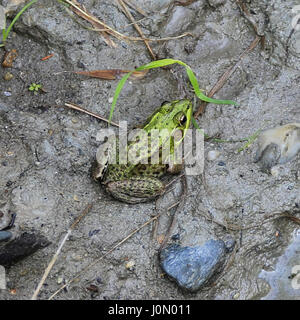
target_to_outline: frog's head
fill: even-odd
[[[161,129],[168,129],[169,132],[172,132],[177,129],[182,131],[182,135],[184,138],[185,130],[189,128],[191,120],[193,110],[192,109],[192,103],[186,99],[181,100],[176,100],[171,102],[167,102],[163,104],[160,108],[155,111],[153,115],[149,118],[144,128],[147,132],[153,129],[163,130]]]
[[[152,144],[151,152],[155,153],[159,149],[166,146],[172,156],[174,152],[181,143],[185,136],[188,128],[189,128],[192,116],[192,104],[189,100],[185,99],[183,100],[176,100],[171,102],[167,102],[163,104],[160,108],[156,110],[148,120],[143,128],[147,133],[154,132],[151,130],[159,130],[159,142],[154,148]]]

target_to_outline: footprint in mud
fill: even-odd
[[[254,161],[255,162],[259,162],[261,166],[263,171],[269,172],[271,168],[278,164],[283,164],[289,161],[296,156],[300,149],[300,123],[292,123],[276,127],[262,132],[258,140],[258,147]]]

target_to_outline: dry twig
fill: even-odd
[[[141,226],[136,229],[133,231],[127,236],[122,240],[119,242],[103,255],[102,256],[91,263],[89,265],[79,272],[78,272],[76,276],[70,280],[56,291],[55,293],[50,296],[48,300],[52,300],[59,292],[76,280],[79,276],[83,274],[93,266],[97,263],[103,259],[109,254],[112,252],[118,247],[129,239],[136,233],[138,232],[160,216],[161,213],[159,213],[159,214],[150,219]]]
[[[64,0],[64,1],[72,6],[74,12],[80,16],[84,19],[88,21],[96,28],[100,28],[100,30],[104,29],[106,33],[111,35],[120,40],[142,41],[164,41],[178,39],[189,35],[191,36],[192,34],[187,32],[181,35],[175,37],[171,37],[156,39],[133,37],[127,36],[115,30],[109,26],[92,15],[86,12],[86,10],[79,5],[75,4],[75,3],[79,3],[75,0],[71,1],[72,0]],[[113,42],[113,45],[110,46],[116,46]]]
[[[111,124],[117,127],[119,127],[119,125],[118,124],[108,120],[103,117],[92,112],[87,110],[72,103],[65,103],[65,107],[66,106],[72,109],[85,113],[94,117],[101,120]]]
[[[135,4],[132,4],[131,1],[127,0],[123,0],[127,5],[133,9],[138,12],[145,17],[146,15],[147,17],[147,13]]]
[[[118,0],[119,4],[121,5],[123,10],[125,14],[130,20],[133,24],[135,28],[141,37],[143,40],[144,38],[144,42],[153,60],[156,60],[156,57],[151,48],[149,44],[149,41],[145,39],[145,37],[142,31],[138,25],[135,21],[133,17],[128,9],[125,4],[123,0]]]
[[[84,216],[88,214],[92,207],[92,204],[89,204],[85,209],[83,212],[74,222],[69,228],[66,234],[60,244],[57,250],[51,260],[44,273],[42,278],[39,283],[32,297],[31,296],[31,300],[36,300],[39,293],[44,283],[50,272],[60,253],[66,241],[70,235],[72,231],[76,226],[82,219]]]

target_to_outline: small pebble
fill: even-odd
[[[180,234],[178,233],[176,234],[175,234],[170,238],[174,241],[180,240]]]
[[[12,93],[8,91],[4,91],[3,94],[8,97],[12,95]]]
[[[10,292],[10,294],[15,295],[16,293],[16,289],[11,289]]]
[[[130,270],[135,266],[135,262],[132,260],[130,260],[130,261],[126,263],[125,268]]]
[[[82,256],[80,255],[75,255],[72,257],[74,261],[81,261],[82,260]]]
[[[226,166],[226,163],[223,161],[221,161],[217,163],[219,164],[217,165],[222,166]]]
[[[3,75],[4,80],[8,81],[12,79],[13,78],[13,74],[12,74],[9,72],[8,72],[4,74],[4,77]]]
[[[274,166],[276,167],[272,167],[270,170],[271,175],[275,177],[277,177],[278,176],[280,171],[278,167]]]
[[[58,277],[57,282],[57,284],[62,284],[63,280],[63,277]]]
[[[235,239],[229,236],[228,235],[227,239],[224,240],[225,245],[227,250],[227,252],[232,252],[234,248],[236,243]]]
[[[101,278],[102,277],[98,277],[97,276],[96,281],[98,284],[103,284],[103,282]]]
[[[163,244],[162,243],[164,240],[165,236],[162,234],[157,237],[157,241],[159,244]]]
[[[113,101],[113,97],[110,97],[108,100],[109,103],[112,103]]]
[[[233,299],[237,300],[240,296],[239,292],[237,292],[233,297]]]
[[[216,150],[212,150],[208,152],[207,157],[208,160],[211,161],[215,160],[220,156],[220,152]]]

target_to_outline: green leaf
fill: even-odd
[[[109,120],[109,124],[111,122],[113,114],[117,100],[122,89],[125,83],[129,77],[132,73],[133,72],[130,72],[128,73],[122,77],[122,78],[119,82],[115,91],[115,93],[113,99],[112,105],[110,111]]]
[[[248,140],[246,144],[240,148],[239,147],[238,152],[240,152],[244,150],[250,146],[257,138],[261,132],[261,129],[258,130],[252,135],[246,140]]]
[[[22,8],[14,18],[11,23],[8,27],[7,29],[3,30],[3,34],[2,38],[3,46],[8,36],[11,29],[15,23],[26,9],[30,7],[33,4],[39,0],[32,0]]]
[[[189,79],[198,98],[204,101],[217,104],[222,104],[237,105],[237,103],[231,100],[221,100],[210,98],[204,95],[201,91],[196,77],[191,68],[185,63],[179,60],[169,59],[162,59],[160,60],[153,61],[145,65],[141,66],[130,72],[124,76],[122,78],[119,82],[116,88],[113,100],[110,111],[109,122],[112,120],[113,113],[116,105],[117,100],[124,85],[127,80],[131,74],[135,71],[139,71],[156,68],[162,67],[173,64],[178,64],[184,66]]]

